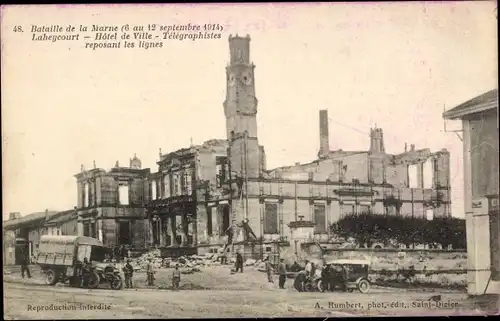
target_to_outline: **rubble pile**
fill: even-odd
[[[162,258],[159,250],[152,250],[136,258],[131,258],[131,263],[135,271],[145,271],[147,265],[150,259],[155,269],[168,268],[172,268],[176,266],[180,268],[184,268],[181,272],[181,274],[191,274],[200,271],[200,267],[215,265],[220,265],[217,254],[208,253],[205,255],[195,255],[183,256],[176,258],[166,257],[168,258]]]

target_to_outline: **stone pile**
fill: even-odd
[[[220,265],[217,254],[195,255],[183,256],[176,258],[166,257],[168,258],[162,258],[159,250],[153,250],[148,252],[147,252],[136,258],[131,258],[131,263],[135,271],[145,271],[147,264],[150,260],[156,270],[164,268],[172,268],[176,266],[184,269],[180,271],[183,274],[191,274],[195,272],[199,272],[201,267],[215,265]]]

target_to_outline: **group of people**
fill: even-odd
[[[151,259],[149,259],[147,265],[146,264],[147,284],[149,286],[154,286],[155,277],[156,271]],[[179,269],[179,266],[176,264],[174,269],[172,273],[172,289],[175,290],[179,290],[180,286],[181,277],[181,273]],[[129,275],[129,276],[130,287],[132,287],[132,277],[133,269],[132,269]],[[127,274],[125,274],[126,282],[126,287],[128,287],[127,284]],[[132,268],[130,265],[130,268],[127,268],[127,271]],[[128,259],[127,264],[131,263]],[[126,264],[124,268],[128,266]]]
[[[83,261],[84,262],[77,262],[77,263],[74,268],[74,285],[80,287],[87,287],[89,283],[91,274],[92,272],[92,265],[89,261],[87,257],[85,257]]]
[[[119,245],[121,246],[115,246],[113,249],[113,258],[115,262],[120,262],[124,261],[127,257],[130,257],[130,251],[127,246],[123,245]]]
[[[284,258],[281,258],[277,268],[277,270],[279,277],[279,287],[280,289],[284,289],[287,276],[287,268],[284,262]],[[267,255],[264,259],[267,274],[268,282],[273,283],[274,283],[274,269],[270,261],[268,256]]]

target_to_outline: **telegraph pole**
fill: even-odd
[[[232,170],[231,151],[231,147],[233,139],[234,133],[232,130],[228,141],[227,154],[228,177],[229,189],[230,193],[228,202],[229,208],[229,210],[231,214],[231,219],[233,219],[233,214],[232,201],[233,197],[232,180]]]

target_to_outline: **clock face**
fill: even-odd
[[[248,85],[250,85],[252,82],[252,74],[250,72],[246,72],[244,73],[243,73],[242,77],[241,81],[242,79],[243,84]]]
[[[230,87],[234,86],[234,85],[236,81],[235,76],[233,74],[229,74],[228,78],[228,82],[229,86],[232,86]]]

